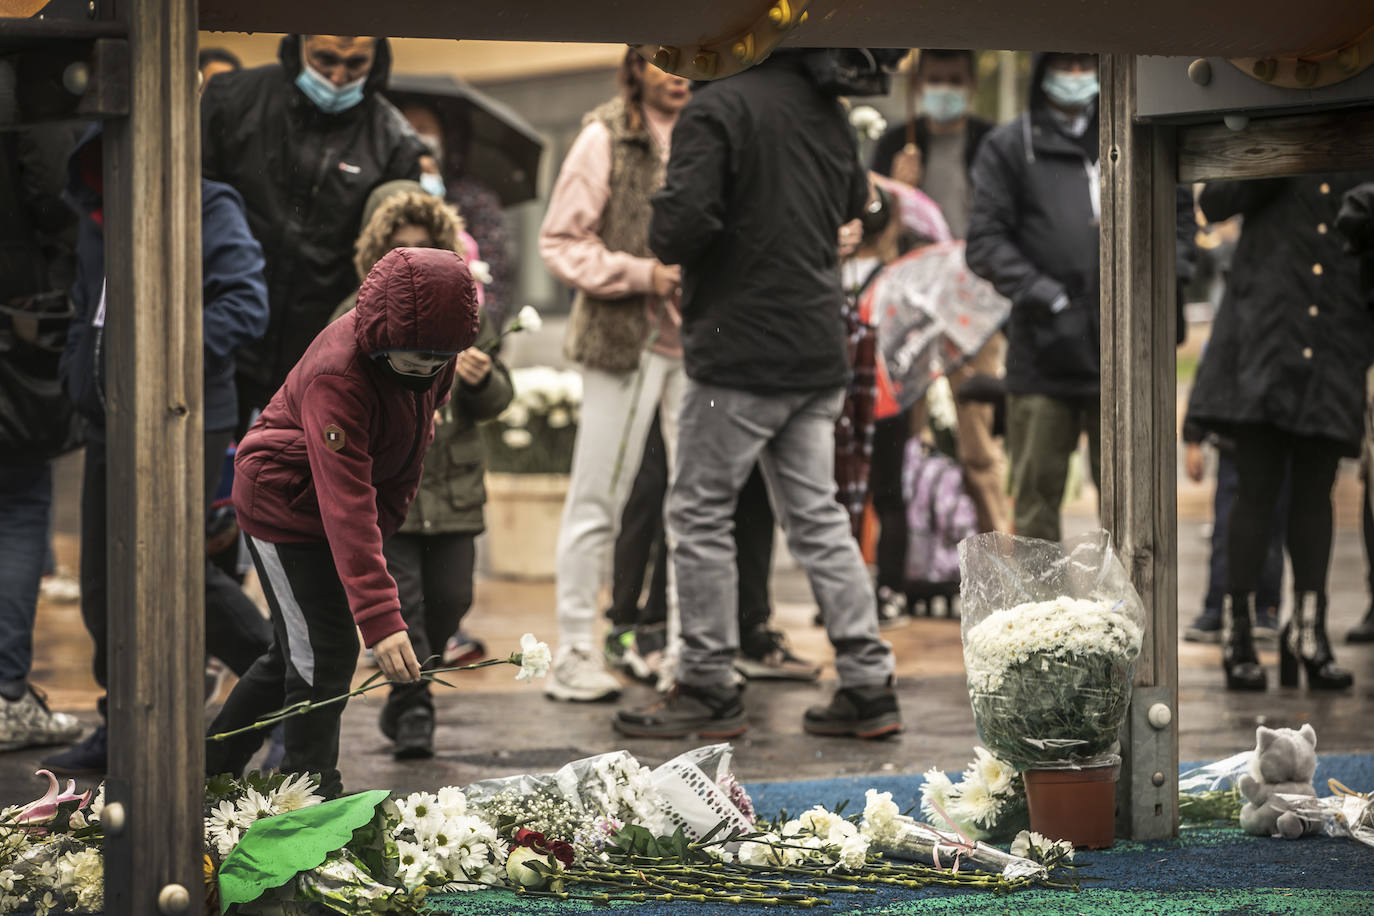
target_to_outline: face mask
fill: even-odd
[[[923,87],[921,98],[921,110],[934,122],[943,124],[958,120],[968,112],[969,95],[966,90],[945,86],[933,85]]]
[[[442,366],[430,375],[418,376],[401,372],[394,367],[384,352],[373,357],[374,362],[383,372],[399,385],[411,391],[422,393],[429,390],[442,372]]]
[[[1042,88],[1051,101],[1067,109],[1081,109],[1094,100],[1099,94],[1099,81],[1096,73],[1073,73],[1051,69],[1046,72],[1042,84]]]
[[[366,76],[360,78],[341,87],[337,87],[307,64],[303,63],[302,68],[296,79],[295,84],[318,109],[327,114],[335,114],[348,110],[363,101]]]
[[[425,192],[441,199],[445,198],[446,188],[445,183],[441,175],[437,173],[422,173],[420,177],[419,182]]]

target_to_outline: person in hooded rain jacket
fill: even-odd
[[[348,691],[358,655],[358,631],[392,683],[415,683],[421,673],[403,617],[397,586],[387,568],[382,542],[400,529],[419,485],[424,455],[434,435],[434,412],[448,402],[460,354],[477,340],[478,322],[475,281],[458,253],[436,249],[397,248],[373,265],[359,292],[355,308],[321,332],[241,442],[236,456],[233,501],[269,604],[275,635],[274,643],[237,684],[211,728],[211,735],[237,729],[284,705],[335,697]],[[334,797],[343,791],[337,766],[342,703],[285,720],[283,771],[321,774],[321,792]],[[262,732],[207,742],[207,772],[239,774],[262,741]]]
[[[400,530],[384,543],[387,566],[396,583],[412,646],[423,667],[435,667],[472,604],[476,536],[484,530],[485,456],[477,423],[495,418],[509,405],[514,391],[506,367],[490,351],[497,339],[478,283],[479,325],[478,344],[461,353],[449,401],[435,416],[435,437],[427,453],[419,488]],[[470,263],[480,257],[476,243],[463,229],[463,222],[452,206],[414,182],[394,181],[381,186],[370,196],[354,262],[362,279],[384,254],[401,245],[461,251]],[[432,757],[435,714],[428,683],[394,685],[378,719],[381,731],[394,742],[393,753],[398,760]],[[356,293],[343,302],[333,318],[337,320],[356,304]],[[478,642],[477,656],[455,660],[459,665],[484,656]]]
[[[391,54],[386,38],[289,34],[280,42],[278,63],[220,75],[206,83],[201,105],[203,176],[232,185],[246,201],[250,227],[264,248],[271,320],[262,344],[240,357],[237,379],[240,401],[240,433],[253,411],[263,407],[357,281],[352,262],[353,245],[367,197],[374,188],[388,180],[420,177],[420,159],[429,152],[395,107],[381,95],[391,68]]]

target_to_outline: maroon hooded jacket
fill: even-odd
[[[396,585],[387,570],[381,544],[402,525],[421,476],[423,456],[433,436],[433,414],[452,386],[455,369],[451,360],[428,390],[417,394],[396,383],[369,357],[385,349],[457,352],[472,345],[478,332],[476,288],[466,263],[452,250],[402,248],[389,252],[372,268],[359,291],[356,307],[320,332],[238,447],[232,498],[241,528],[252,537],[279,544],[327,540],[356,622],[367,646],[404,629]]]

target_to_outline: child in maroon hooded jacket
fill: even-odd
[[[326,699],[347,692],[356,667],[358,630],[387,677],[395,682],[414,682],[421,674],[401,614],[396,584],[388,572],[381,545],[401,526],[420,479],[424,454],[433,436],[433,416],[453,385],[456,357],[475,342],[478,328],[476,286],[467,266],[454,251],[400,247],[388,253],[368,272],[354,309],[321,331],[238,447],[232,498],[271,610],[275,642],[237,684],[211,728],[211,734],[237,729],[284,705]],[[342,703],[286,720],[283,771],[319,773],[327,798],[342,793],[337,763]],[[262,741],[262,732],[252,732],[207,746],[207,772],[240,774]]]

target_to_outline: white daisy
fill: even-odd
[[[318,788],[318,783],[306,774],[296,774],[287,778],[271,795],[271,800],[278,813],[283,813],[298,810],[322,803],[325,799],[313,791]]]

